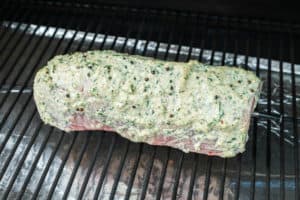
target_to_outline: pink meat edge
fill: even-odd
[[[113,129],[115,128],[105,125],[101,125],[101,123],[96,120],[91,120],[82,113],[75,113],[72,118],[70,124],[67,128],[68,131],[83,131],[94,130],[105,131],[114,132],[118,133]],[[205,154],[211,156],[222,156],[223,152],[218,150],[214,150],[214,146],[208,142],[209,143],[202,143],[200,146],[200,150],[194,148],[192,139],[184,139],[180,141],[180,144],[185,144],[185,147],[188,151],[198,153]],[[167,146],[182,150],[178,147],[177,138],[175,137],[159,135],[148,141],[142,141],[151,145],[162,146]]]

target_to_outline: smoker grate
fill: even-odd
[[[96,7],[61,5],[39,2],[3,6],[1,11],[0,48],[0,199],[7,199],[67,199],[238,199],[300,199],[299,172],[300,71],[299,42],[299,24],[283,23],[264,20],[205,15],[200,13],[178,12],[162,10],[139,9],[111,6],[94,6]],[[256,114],[252,120],[246,152],[234,158],[224,159],[190,153],[186,154],[174,149],[130,142],[114,133],[102,131],[66,133],[43,124],[39,117],[32,98],[32,85],[35,72],[54,55],[89,49],[110,49],[162,59],[184,61],[195,59],[215,65],[237,65],[252,70],[265,81],[263,90]]]

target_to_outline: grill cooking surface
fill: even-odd
[[[184,13],[154,10],[144,10],[105,6],[89,8],[82,6],[70,7],[66,5],[57,6],[44,3],[3,7],[1,12],[0,43],[0,199],[11,199],[51,198],[88,199],[258,199],[300,199],[300,189],[299,185],[300,79],[299,34],[299,26],[294,24],[206,15],[195,13]],[[265,82],[259,104],[252,118],[246,152],[234,158],[224,159],[196,154],[187,154],[168,147],[158,147],[130,142],[111,132],[82,132],[66,133],[43,124],[38,115],[32,96],[32,85],[35,72],[55,55],[78,51],[84,51],[91,49],[109,49],[170,60],[186,61],[192,58],[214,65],[237,65],[254,71]]]

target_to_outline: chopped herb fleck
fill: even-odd
[[[83,112],[84,110],[84,108],[80,107],[82,108],[76,108],[76,112],[77,111]]]
[[[196,79],[199,79],[199,76],[196,76]]]
[[[132,84],[131,83],[130,88],[132,93],[134,93],[136,91],[136,87]]]
[[[238,83],[241,83],[243,81],[239,80],[238,79]]]
[[[134,109],[137,107],[134,105],[131,107]]]
[[[53,72],[54,73],[56,69],[56,65],[53,65],[52,73]]]
[[[248,80],[248,84],[251,84],[251,80]]]
[[[147,77],[143,80],[148,81],[149,81],[149,78]]]
[[[172,114],[170,114],[169,117],[172,118],[175,116]]]
[[[66,94],[66,97],[69,98],[70,98],[70,94]]]
[[[174,89],[173,86],[170,86],[170,90],[173,90]]]
[[[111,71],[111,65],[106,65],[104,66],[107,70],[109,74]]]

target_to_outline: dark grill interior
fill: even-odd
[[[10,4],[1,7],[0,50],[0,199],[11,199],[51,198],[90,199],[256,199],[300,199],[299,177],[300,87],[299,24],[255,19],[208,15],[201,13],[146,9],[137,9],[113,6],[97,6],[60,4],[38,3]],[[84,132],[66,133],[43,124],[38,115],[32,96],[32,86],[35,72],[55,55],[78,51],[84,51],[91,49],[114,49],[119,51],[171,60],[184,61],[195,59],[214,65],[237,65],[254,71],[265,81],[259,104],[252,118],[246,152],[233,158],[226,159],[182,152],[168,147],[156,147],[145,144],[132,143],[111,132]]]

